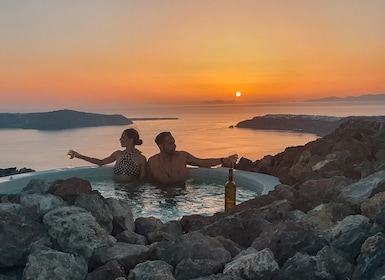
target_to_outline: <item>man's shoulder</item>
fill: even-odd
[[[175,152],[179,155],[187,156],[185,155],[190,155],[190,153],[186,151],[177,151]]]

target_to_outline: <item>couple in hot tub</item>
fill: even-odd
[[[150,157],[147,161],[145,156],[134,146],[141,145],[143,141],[140,139],[139,134],[134,128],[125,129],[120,138],[121,145],[126,150],[118,150],[114,152],[109,156],[103,159],[94,158],[83,155],[73,150],[69,151],[69,156],[81,159],[100,166],[115,162],[113,170],[115,180],[119,182],[131,182],[138,181],[142,182],[149,181],[159,184],[172,185],[178,185],[183,184],[189,177],[187,165],[203,167],[210,167],[223,164],[229,165],[238,159],[238,155],[232,155],[228,157],[220,158],[206,158],[204,159],[198,158],[185,151],[176,151],[175,139],[170,132],[161,132],[156,136],[155,141],[159,148],[160,152]]]

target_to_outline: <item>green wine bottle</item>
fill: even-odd
[[[233,180],[233,169],[231,168],[229,168],[228,173],[228,180],[225,184],[225,211],[227,211],[231,209],[236,203],[236,184]]]

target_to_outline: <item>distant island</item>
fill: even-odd
[[[236,102],[233,100],[210,100],[206,101],[202,101],[201,104],[204,105],[220,105],[233,104]]]
[[[326,102],[345,101],[356,101],[360,102],[369,101],[381,101],[385,102],[385,94],[365,94],[367,95],[355,96],[349,96],[344,98],[338,97],[333,97],[335,96],[322,98],[317,99],[313,99],[305,100],[305,102]]]
[[[66,109],[48,112],[30,113],[0,113],[0,129],[9,128],[35,129],[40,130],[57,130],[89,127],[102,126],[117,126],[133,124],[133,120],[150,120],[173,119],[177,118],[135,118],[131,119],[119,114],[111,114],[113,115],[82,112]]]
[[[309,115],[274,114],[269,114],[267,115],[254,117],[253,119],[241,121],[234,127],[241,128],[259,129],[270,130],[295,131],[295,132],[310,133],[323,137],[330,133],[337,128],[343,123],[353,119],[366,118],[372,120],[385,120],[385,116],[375,116],[371,117],[363,116],[335,117],[331,116]]]

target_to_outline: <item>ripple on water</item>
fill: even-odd
[[[134,218],[152,216],[158,218],[164,222],[181,219],[185,215],[199,214],[207,216],[219,212],[224,211],[224,184],[208,180],[189,180],[184,187],[179,187],[163,189],[150,184],[136,185],[129,186],[116,183],[113,181],[105,181],[91,182],[93,188],[99,191],[106,198],[111,197],[128,201],[131,207]],[[256,192],[237,186],[237,204],[253,198],[257,196]]]

